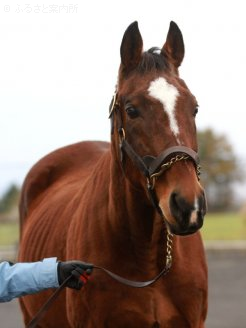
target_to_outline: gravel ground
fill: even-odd
[[[207,250],[207,255],[209,270],[209,311],[206,326],[206,328],[246,328],[246,249],[242,249],[237,249],[231,250],[213,249]],[[23,328],[22,319],[17,300],[13,300],[12,302],[6,303],[2,303],[0,306],[0,328]]]
[[[209,328],[246,328],[246,249],[238,250],[216,251],[207,251],[208,264],[209,268],[209,309],[206,327]]]

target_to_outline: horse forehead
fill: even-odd
[[[177,122],[175,113],[176,105],[177,100],[179,96],[179,92],[177,88],[172,84],[168,82],[167,81],[164,77],[158,77],[150,82],[148,89],[148,91],[149,95],[155,99],[157,99],[163,106],[164,111],[165,111],[168,116],[170,124],[170,128],[174,134],[174,135],[178,135],[179,133],[179,127]]]

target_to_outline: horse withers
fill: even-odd
[[[101,142],[82,142],[56,150],[42,159],[30,170],[23,185],[20,207],[21,232],[19,261],[34,261],[54,256],[63,261],[75,259],[93,263],[108,269],[129,280],[142,281],[155,277],[167,264],[172,266],[168,274],[150,286],[138,289],[121,284],[99,270],[94,270],[92,278],[81,292],[68,289],[62,293],[39,324],[39,327],[82,327],[143,328],[158,327],[187,328],[203,328],[207,311],[207,269],[203,245],[199,231],[203,223],[206,207],[204,192],[199,182],[199,173],[195,119],[198,106],[195,98],[179,75],[178,70],[184,56],[184,45],[181,31],[175,23],[171,21],[165,44],[161,49],[153,48],[143,53],[143,41],[136,21],[125,30],[120,50],[121,58],[116,92],[110,108],[111,128],[111,143]],[[51,289],[38,294],[23,297],[20,301],[25,323],[28,323],[51,294]]]

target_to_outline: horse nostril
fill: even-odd
[[[190,207],[186,201],[182,196],[175,192],[173,192],[170,198],[170,202],[172,213],[173,211],[174,216],[178,216],[179,217],[182,212],[182,215],[189,214],[190,210]]]
[[[175,191],[170,195],[169,200],[169,208],[171,216],[166,218],[166,222],[170,232],[176,235],[183,235],[181,236],[192,234],[194,233],[202,227],[204,219],[204,216],[206,212],[206,202],[204,194],[196,195],[193,201],[188,201],[187,198],[190,199],[191,197],[186,198],[179,192]]]
[[[201,196],[195,199],[193,204],[187,201],[181,194],[177,192],[173,192],[170,197],[169,202],[171,213],[176,222],[175,224],[171,224],[172,231],[176,234],[183,235],[190,234],[195,232],[202,227],[203,223],[203,218],[205,214],[206,210],[205,202],[205,198]]]
[[[177,204],[177,199],[176,201],[177,194],[173,192],[170,197],[170,202],[171,208],[179,206]]]

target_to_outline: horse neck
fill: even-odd
[[[111,203],[110,210],[111,212],[110,217],[114,220],[113,224],[115,228],[114,230],[119,239],[126,245],[128,245],[135,256],[135,261],[139,262],[143,262],[156,265],[156,262],[160,260],[163,265],[163,259],[164,253],[163,249],[166,241],[166,235],[164,223],[162,219],[151,204],[145,190],[136,188],[128,179],[124,174],[118,162],[114,158],[111,162],[110,205]]]

